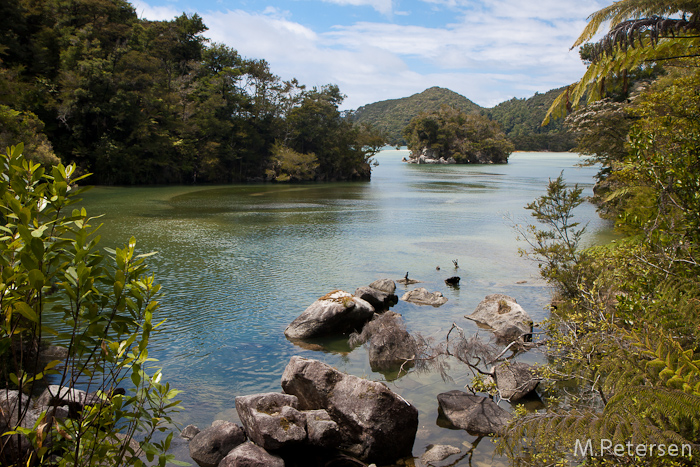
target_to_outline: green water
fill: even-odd
[[[341,342],[331,342],[322,348],[302,348],[285,340],[283,328],[317,298],[336,288],[351,292],[379,278],[401,279],[407,271],[431,291],[440,290],[450,301],[439,309],[400,302],[392,310],[403,314],[408,330],[441,339],[454,322],[473,333],[478,329],[465,318],[488,293],[504,293],[515,297],[537,322],[545,317],[549,290],[538,278],[536,265],[519,257],[512,222],[529,222],[523,206],[545,192],[547,181],[563,171],[567,182],[583,186],[590,195],[596,168],[577,168],[577,155],[552,153],[515,153],[506,166],[417,166],[399,162],[408,152],[391,149],[378,154],[371,182],[297,185],[256,184],[227,186],[113,188],[100,186],[85,194],[83,203],[92,216],[103,212],[102,246],[118,246],[135,235],[140,252],[159,251],[149,262],[165,293],[159,315],[168,319],[153,343],[151,352],[173,386],[182,390],[184,411],[176,417],[179,423],[207,427],[214,419],[238,420],[233,403],[235,396],[280,390],[280,377],[292,354],[318,359],[349,373],[380,381],[387,378],[371,371],[364,347],[351,351]],[[418,407],[421,419],[413,454],[420,457],[428,444],[452,444],[466,450],[464,443],[476,440],[465,432],[437,427],[437,393],[462,388],[472,378],[465,368],[455,363],[451,372],[454,382],[444,382],[435,374],[411,374],[386,384]],[[588,242],[602,242],[609,236],[608,225],[597,218],[592,205],[582,205],[576,213],[583,222],[590,221]],[[492,457],[493,444],[486,438],[474,449],[471,465],[500,465],[501,461]],[[443,280],[454,274],[463,278],[458,289],[447,287]],[[180,441],[174,449],[179,458],[189,460],[185,443]],[[522,355],[522,361],[539,361],[539,354]],[[453,465],[470,465],[469,456]],[[408,290],[399,284],[397,294]],[[479,331],[488,340],[489,332]]]

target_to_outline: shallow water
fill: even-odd
[[[580,158],[569,153],[514,153],[507,165],[471,166],[440,166],[410,165],[400,162],[408,151],[389,149],[378,154],[371,182],[288,185],[265,184],[123,188],[97,187],[83,196],[89,215],[103,214],[102,246],[119,246],[135,235],[140,252],[159,251],[149,262],[165,293],[159,315],[167,320],[152,342],[151,355],[158,359],[166,380],[180,390],[185,410],[175,417],[179,423],[207,427],[214,419],[238,420],[233,403],[235,396],[280,390],[280,377],[292,354],[318,359],[349,373],[384,382],[385,376],[371,371],[364,347],[352,351],[342,342],[329,342],[324,350],[305,349],[288,342],[283,335],[284,327],[316,299],[335,288],[352,291],[379,278],[401,279],[407,272],[431,291],[439,290],[450,300],[439,309],[400,302],[392,309],[403,315],[408,330],[443,340],[453,322],[473,333],[478,328],[465,318],[488,293],[503,293],[514,297],[538,321],[544,319],[550,291],[537,276],[536,264],[519,257],[513,222],[530,222],[524,205],[545,192],[547,181],[563,171],[567,183],[578,183],[590,196],[595,167],[575,167]],[[465,368],[456,363],[450,372],[454,382],[445,382],[436,374],[411,374],[386,384],[420,409],[420,424],[413,455],[420,456],[429,444],[451,444],[467,451],[466,444],[476,440],[465,432],[437,426],[437,393],[462,388],[472,378]],[[596,216],[594,208],[587,203],[576,210],[581,221],[589,223],[588,243],[608,240],[610,227]],[[503,461],[493,457],[493,443],[484,438],[471,454],[451,465],[500,465]],[[462,278],[460,288],[449,288],[442,280],[455,274]],[[185,443],[180,441],[173,448],[179,458],[189,460]],[[538,354],[521,355],[523,361],[539,361]],[[398,285],[398,296],[408,288]]]

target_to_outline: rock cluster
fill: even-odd
[[[326,451],[339,449],[364,462],[389,463],[406,456],[410,456],[418,425],[418,412],[416,408],[382,384],[342,373],[322,362],[295,356],[291,358],[282,377],[282,393],[267,393],[236,397],[236,406],[243,428],[231,422],[220,422],[198,433],[190,441],[190,455],[197,464],[203,467],[284,466],[283,456],[292,448],[319,449]]]
[[[411,153],[408,159],[404,159],[404,162],[418,164],[457,164],[456,160],[452,157],[446,159],[443,157],[438,157],[435,151],[431,149],[425,148],[419,153]]]

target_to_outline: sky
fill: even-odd
[[[610,3],[598,0],[210,0],[131,0],[139,16],[151,20],[170,20],[184,13],[199,13],[208,29],[203,35],[213,42],[222,43],[236,50],[245,58],[267,60],[272,72],[284,80],[295,78],[308,87],[336,84],[346,97],[340,109],[354,109],[373,102],[410,96],[433,86],[448,88],[484,107],[492,107],[513,97],[524,98],[575,82],[582,76],[585,70],[577,51],[570,48],[584,27],[590,14]]]

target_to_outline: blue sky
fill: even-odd
[[[354,109],[369,103],[412,95],[433,86],[446,87],[467,97],[481,106],[490,107],[514,97],[522,98],[575,82],[585,70],[579,59],[577,50],[568,50],[585,25],[587,16],[609,3],[597,0],[287,0],[131,0],[139,16],[153,20],[171,19],[185,12],[200,14],[209,28],[204,36],[236,49],[243,57],[268,60],[273,73],[285,80],[295,78],[310,87],[336,83],[347,97],[341,108]]]

